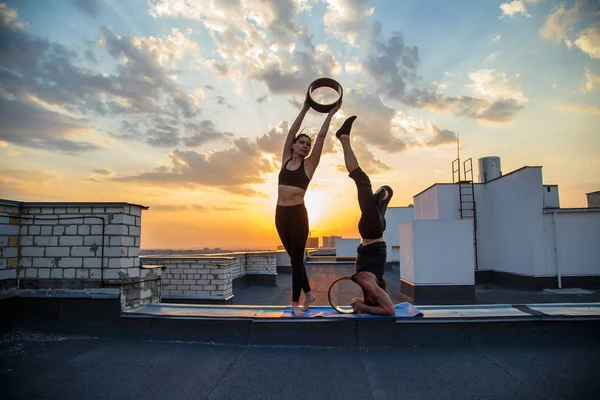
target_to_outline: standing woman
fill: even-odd
[[[325,139],[333,116],[341,106],[341,101],[329,112],[319,132],[310,155],[308,156],[311,149],[311,138],[305,134],[296,135],[299,130],[303,120],[310,107],[306,97],[302,109],[289,130],[284,146],[282,157],[282,167],[279,174],[278,187],[278,196],[276,212],[276,227],[283,246],[291,259],[292,269],[292,311],[295,316],[302,316],[315,299],[311,289],[304,265],[304,256],[306,243],[309,232],[309,224],[307,212],[304,202],[304,197],[310,181],[319,163]],[[305,301],[302,309],[298,306],[301,290],[305,292]]]

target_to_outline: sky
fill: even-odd
[[[150,207],[142,216],[142,248],[275,248],[279,243],[274,224],[278,174],[285,135],[300,109],[308,85],[318,77],[332,77],[344,87],[343,106],[333,119],[320,164],[305,195],[312,236],[358,237],[356,190],[343,165],[343,155],[334,133],[347,116],[358,115],[351,136],[361,167],[370,175],[374,188],[387,183],[395,190],[390,206],[413,204],[413,196],[435,183],[452,182],[452,161],[457,158],[457,137],[462,161],[472,157],[477,182],[479,157],[500,156],[503,174],[525,166],[542,166],[545,184],[558,184],[561,207],[586,207],[586,193],[600,189],[600,4],[595,0],[432,1],[316,0],[46,0],[0,1],[0,198],[19,201],[129,202]],[[326,115],[310,110],[302,128],[314,137]]]

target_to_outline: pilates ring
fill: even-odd
[[[333,109],[337,105],[342,101],[343,93],[343,89],[341,85],[333,79],[329,78],[320,78],[315,80],[310,84],[308,88],[307,95],[308,105],[316,111],[322,113],[327,113]],[[339,99],[333,103],[327,104],[322,104],[317,102],[311,97],[311,93],[315,90],[322,87],[328,87],[334,89],[339,95]]]

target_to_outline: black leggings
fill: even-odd
[[[358,200],[361,212],[361,217],[358,224],[359,233],[363,239],[377,239],[383,237],[383,233],[385,228],[385,221],[379,210],[375,197],[373,193],[371,183],[369,178],[363,170],[359,167],[351,172],[348,176],[355,181],[358,193]]]
[[[285,249],[291,259],[292,269],[292,302],[299,302],[301,289],[307,294],[311,290],[304,263],[304,256],[306,243],[309,232],[309,225],[307,211],[304,204],[292,206],[277,206],[275,221],[278,234]]]

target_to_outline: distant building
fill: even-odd
[[[597,192],[586,193],[587,198],[588,208],[600,208],[600,191],[596,191]]]
[[[322,240],[323,240],[322,248],[335,248],[336,246],[336,240],[342,238],[339,236],[323,236]]]
[[[315,248],[315,249],[319,247],[319,238],[317,237],[308,237],[306,244],[306,248]]]
[[[597,244],[600,227],[600,192],[588,193],[588,208],[560,208],[558,185],[543,184],[542,166],[526,166],[482,183],[476,183],[466,179],[457,183],[437,183],[414,196],[414,218],[405,222],[388,222],[387,231],[399,232],[401,294],[410,301],[422,297],[448,299],[449,293],[456,297],[473,298],[476,283],[501,282],[537,289],[593,286],[600,278],[600,248]],[[389,239],[393,247],[395,240]]]

